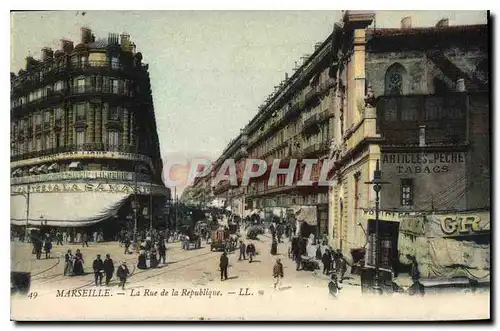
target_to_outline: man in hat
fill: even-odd
[[[277,258],[276,262],[273,268],[273,276],[275,280],[274,285],[275,290],[278,284],[281,285],[281,280],[284,276],[283,266],[280,258]],[[280,287],[281,286],[278,286],[278,290]]]
[[[104,260],[103,267],[106,276],[105,280],[105,284],[108,285],[110,285],[109,284],[114,272],[114,265],[113,261],[110,257],[110,254],[106,254],[106,259]]]
[[[223,252],[220,259],[220,266],[219,264],[221,275],[221,281],[226,280],[228,279],[227,272],[229,262],[228,259],[226,252]]]
[[[95,282],[95,286],[101,286],[102,284],[102,279],[103,277],[102,272],[104,269],[104,264],[99,253],[97,256],[95,260],[93,262],[93,267]],[[99,279],[99,284],[98,282]]]
[[[117,272],[117,277],[119,278],[120,282],[119,286],[121,286],[122,290],[125,290],[125,285],[127,277],[131,274],[130,273],[128,269],[125,261],[123,261],[121,265],[118,267]]]

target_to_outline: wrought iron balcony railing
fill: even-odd
[[[91,151],[114,152],[120,152],[125,153],[138,154],[147,156],[151,157],[153,156],[149,153],[138,152],[136,146],[128,145],[120,145],[97,143],[86,143],[79,145],[70,145],[47,149],[43,150],[19,154],[11,157],[11,161],[15,161],[39,157],[62,153],[84,151]]]

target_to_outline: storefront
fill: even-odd
[[[165,187],[149,183],[140,182],[136,184],[128,182],[102,182],[98,181],[76,182],[65,181],[11,186],[11,224],[18,226],[40,226],[64,228],[101,227],[105,227],[110,234],[130,221],[129,218],[134,218],[136,212],[138,219],[146,221],[151,220],[163,219],[163,215],[158,215],[158,211],[163,209],[154,207],[163,205],[166,197],[168,199],[169,191]],[[136,211],[131,207],[137,202]]]

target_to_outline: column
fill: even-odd
[[[101,139],[102,143],[107,144],[107,132],[106,127],[108,116],[109,108],[109,104],[107,103],[103,103],[102,106],[102,112],[101,116],[102,120],[101,125]]]

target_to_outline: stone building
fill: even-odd
[[[401,217],[421,213],[463,211],[490,208],[489,142],[488,63],[488,25],[451,26],[445,18],[431,28],[413,28],[410,17],[403,18],[400,29],[373,28],[374,13],[346,12],[343,22],[335,27],[336,42],[333,66],[338,73],[338,90],[341,106],[334,114],[338,114],[336,148],[330,152],[337,163],[332,171],[334,181],[330,195],[331,244],[349,254],[350,249],[364,247],[374,229],[375,193],[371,185],[364,184],[371,180],[378,160],[382,171],[382,181],[388,182],[383,187],[380,195],[382,228],[381,233],[393,247],[392,253],[397,256],[397,239]]]
[[[55,52],[48,48],[42,48],[42,57],[39,61],[31,57],[26,58],[26,67],[17,74],[11,73],[11,222],[16,225],[41,225],[68,227],[92,226],[102,228],[107,236],[112,236],[118,228],[130,224],[137,214],[139,225],[144,226],[163,221],[162,208],[170,193],[163,183],[161,158],[147,64],[142,63],[142,56],[128,35],[109,34],[108,38],[96,40],[90,29],[81,28],[81,41],[75,46],[71,40],[61,40],[61,47]]]

